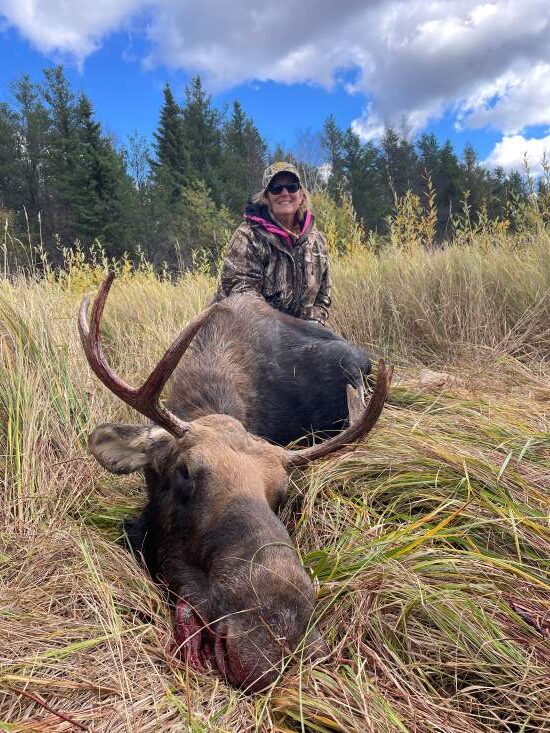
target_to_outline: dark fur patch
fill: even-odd
[[[241,421],[249,431],[279,445],[287,445],[310,433],[325,435],[347,426],[346,384],[357,386],[362,374],[370,374],[371,364],[368,354],[329,329],[274,310],[261,298],[249,293],[231,295],[220,304],[217,311],[195,338],[190,349],[176,370],[167,406],[180,417],[190,420],[211,413],[228,414]]]

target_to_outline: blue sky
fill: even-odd
[[[458,153],[469,140],[489,165],[519,166],[526,151],[535,170],[545,150],[550,148],[550,5],[540,0],[499,0],[495,2],[444,0],[425,1],[303,0],[299,3],[255,8],[241,0],[228,4],[213,0],[99,0],[91,4],[84,0],[0,0],[0,100],[10,100],[10,83],[24,73],[39,81],[43,68],[62,61],[74,88],[87,93],[103,126],[121,141],[134,129],[149,137],[156,127],[164,83],[168,80],[179,100],[190,77],[199,72],[219,109],[238,98],[271,146],[279,143],[292,148],[301,130],[319,130],[327,116],[332,113],[343,128],[351,125],[364,140],[377,139],[385,122],[398,125],[405,120],[413,133],[434,132],[440,140],[451,139]]]

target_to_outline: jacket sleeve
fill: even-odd
[[[329,311],[331,304],[331,299],[330,294],[332,285],[332,281],[328,256],[328,249],[323,236],[323,250],[326,257],[325,261],[326,265],[321,278],[320,287],[311,311],[310,319],[317,320],[322,324],[325,324],[329,317]]]
[[[231,240],[223,262],[220,285],[215,299],[220,300],[234,292],[254,291],[261,294],[267,265],[261,246],[255,239],[251,232],[239,227],[235,232]]]

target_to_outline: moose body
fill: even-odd
[[[86,356],[95,373],[113,392],[155,422],[155,426],[111,424],[98,425],[90,437],[90,450],[101,464],[114,473],[144,472],[149,499],[140,517],[127,523],[128,538],[136,553],[141,554],[151,575],[167,587],[175,608],[176,638],[189,662],[200,670],[211,664],[232,684],[250,691],[261,690],[279,675],[283,661],[302,643],[305,656],[317,655],[325,649],[317,631],[310,626],[315,600],[314,589],[276,512],[286,495],[290,469],[342,449],[367,433],[374,425],[384,405],[392,373],[380,362],[374,392],[366,408],[346,430],[315,446],[290,451],[254,434],[254,428],[274,441],[303,426],[317,414],[322,415],[324,430],[343,420],[338,400],[325,400],[332,409],[318,412],[302,407],[301,417],[292,422],[293,404],[287,403],[283,426],[276,430],[265,417],[267,406],[275,405],[275,393],[263,402],[261,375],[277,366],[263,359],[263,367],[253,371],[251,364],[260,360],[252,345],[262,338],[271,341],[273,357],[283,357],[282,343],[294,343],[308,354],[314,347],[308,338],[318,327],[310,324],[293,339],[285,317],[271,318],[271,330],[256,322],[257,299],[243,298],[213,306],[187,325],[140,389],[131,389],[110,369],[101,352],[99,330],[103,308],[112,280],[112,275],[103,284],[93,306],[90,325],[87,321],[87,298],[80,308],[79,327]],[[159,393],[176,369],[168,410],[158,402]],[[284,389],[292,389],[294,368],[279,373]],[[238,339],[248,309],[247,338]],[[295,356],[298,377],[303,380],[299,356]],[[195,337],[194,350],[181,359]],[[345,369],[361,368],[344,360]],[[268,322],[271,311],[259,310]],[[235,315],[236,307],[242,317],[240,325]]]
[[[362,376],[371,372],[369,355],[329,329],[311,321],[302,320],[275,310],[256,294],[244,293],[230,296],[219,304],[216,311],[197,335],[176,369],[166,406],[177,415],[189,419],[212,413],[228,414],[241,421],[248,431],[279,445],[287,445],[310,433],[326,435],[342,429],[348,421],[346,385],[361,386]]]

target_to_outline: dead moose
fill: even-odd
[[[271,362],[278,329],[284,333],[284,343],[302,340],[304,359],[316,351],[317,326],[312,333],[297,320],[295,334],[291,333],[293,321],[253,298],[232,298],[208,308],[185,327],[140,389],[131,388],[114,373],[103,356],[100,343],[100,322],[113,275],[105,280],[94,302],[89,325],[87,320],[88,298],[83,299],[79,315],[79,331],[90,367],[111,391],[155,424],[146,426],[109,423],[96,427],[90,438],[90,450],[103,467],[116,474],[144,471],[149,500],[140,517],[127,523],[128,538],[135,552],[141,554],[151,575],[167,587],[175,609],[176,640],[189,663],[196,669],[216,668],[230,684],[256,692],[271,684],[280,672],[284,659],[302,645],[307,657],[324,653],[325,646],[311,623],[316,596],[310,579],[299,561],[288,534],[276,513],[287,492],[289,470],[346,448],[370,432],[382,411],[391,379],[391,370],[380,361],[375,388],[368,404],[348,428],[320,444],[292,451],[257,436],[287,436],[293,418],[279,411],[284,420],[262,422],[263,405],[277,405],[262,390],[262,377],[288,357],[282,348]],[[255,333],[258,340],[270,341],[270,347],[248,353],[246,333],[228,328],[237,321],[236,313],[246,316],[248,334]],[[160,392],[175,370],[168,408],[159,403]],[[341,362],[346,370],[358,371],[350,356]],[[321,411],[323,429],[336,422]],[[297,424],[316,416],[315,406]],[[182,358],[196,335],[196,349]],[[314,396],[318,385],[310,385]]]

